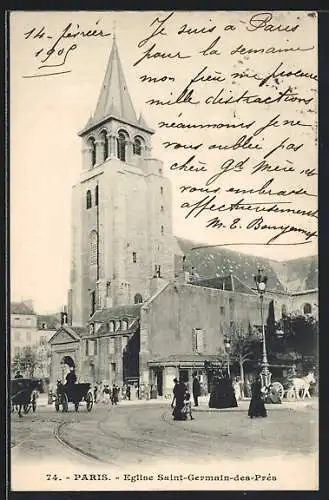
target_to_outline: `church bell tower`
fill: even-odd
[[[162,162],[151,157],[151,138],[154,132],[147,124],[142,115],[137,116],[128,89],[120,60],[116,39],[114,38],[105,74],[94,113],[79,134],[82,141],[82,169],[78,183],[73,186],[72,203],[72,233],[71,288],[69,292],[69,316],[73,326],[84,326],[96,310],[141,302],[149,298],[151,293],[151,281],[155,274],[167,280],[174,278],[174,240],[172,232],[172,199],[170,182],[163,174]]]

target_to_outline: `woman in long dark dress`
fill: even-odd
[[[181,381],[177,382],[179,383],[176,382],[173,390],[174,397],[173,398],[172,406],[174,406],[173,413],[172,413],[174,421],[175,420],[186,420],[186,414],[183,413],[184,401],[185,394],[187,391],[185,384]],[[175,407],[174,405],[175,402]]]
[[[251,418],[256,417],[266,417],[267,413],[264,402],[263,398],[262,389],[262,385],[259,377],[251,384],[251,392],[252,394],[248,412],[248,416]]]

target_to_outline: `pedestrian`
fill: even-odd
[[[114,384],[113,383],[111,399],[112,405],[117,405],[118,401],[118,387]]]
[[[97,403],[97,396],[98,388],[96,384],[94,387],[94,402]]]
[[[185,395],[187,391],[186,387],[182,380],[178,381],[175,377],[174,381],[173,396],[172,405],[170,405],[174,408],[172,413],[174,420],[186,420],[187,416],[186,415],[183,411]]]
[[[193,385],[192,389],[194,401],[194,406],[197,407],[198,407],[198,398],[200,397],[201,393],[201,389],[200,382],[197,376],[197,374],[195,371],[193,374]]]
[[[269,387],[268,391],[265,398],[265,403],[268,404],[281,404],[282,402],[281,398],[278,392],[275,387],[271,384]]]
[[[261,380],[259,376],[258,376],[251,385],[251,399],[248,411],[248,415],[250,418],[259,417],[266,417],[267,413],[264,402],[264,397]]]
[[[237,401],[241,400],[241,386],[240,382],[239,377],[236,377],[236,378],[233,385],[235,396],[235,397]]]
[[[103,392],[103,402],[107,404],[109,403],[110,399],[110,389],[108,385],[106,384],[103,389],[102,394]]]
[[[131,388],[129,384],[128,384],[126,388],[126,396],[127,400],[129,400],[130,402],[131,396]]]
[[[192,413],[192,407],[190,394],[187,390],[184,398],[184,402],[183,413],[185,413],[186,417],[190,417],[190,421],[194,419]]]

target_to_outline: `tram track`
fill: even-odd
[[[62,446],[77,455],[86,458],[90,460],[99,462],[104,463],[108,463],[99,457],[73,444],[62,436],[61,430],[65,426],[67,426],[73,422],[63,421],[54,425],[53,430],[53,434],[57,442]]]

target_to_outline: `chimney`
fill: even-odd
[[[64,305],[63,310],[60,314],[61,320],[61,326],[67,326],[68,322],[68,319],[67,306],[65,306]]]

